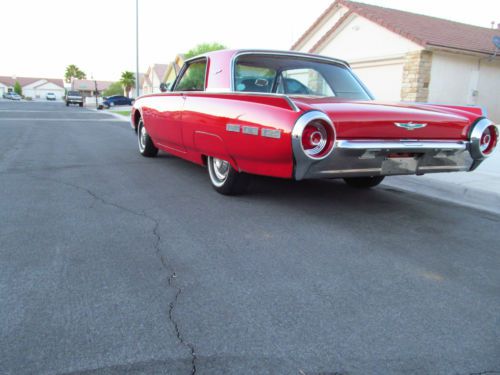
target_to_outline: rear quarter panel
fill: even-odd
[[[186,97],[182,118],[184,145],[191,158],[203,160],[203,156],[212,156],[224,158],[230,161],[234,168],[240,171],[255,174],[287,178],[291,178],[293,171],[293,158],[291,142],[291,130],[300,113],[296,112],[284,97],[275,96],[243,95],[232,93],[213,94],[209,93],[190,93]],[[280,139],[262,136],[262,129],[280,130]],[[236,132],[227,130],[227,124],[239,126],[240,131]],[[248,127],[258,133],[254,135],[243,132],[244,127]]]

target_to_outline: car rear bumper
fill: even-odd
[[[334,150],[326,159],[316,160],[295,155],[295,168],[294,175],[295,179],[351,177],[374,176],[423,174],[441,172],[469,171],[474,169],[480,164],[482,160],[474,160],[469,151],[470,143],[466,141],[420,141],[406,140],[396,141],[374,140],[336,140]]]

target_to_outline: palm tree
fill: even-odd
[[[121,75],[120,83],[121,83],[123,87],[127,97],[129,97],[129,96],[131,89],[135,87],[135,76],[133,72],[128,71],[124,71]]]
[[[71,83],[74,78],[77,79],[86,79],[86,74],[75,65],[71,64],[66,67],[65,76],[65,80],[67,83]]]

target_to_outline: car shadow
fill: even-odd
[[[223,196],[215,192],[211,187],[206,168],[178,158],[169,154],[161,152],[156,160],[177,175],[182,175],[184,179],[191,181],[191,188],[197,191],[196,196],[205,195],[208,189],[215,199],[232,199],[236,201],[241,201],[266,204],[271,206],[280,204],[304,210],[311,214],[328,216],[334,215],[339,216],[346,212],[361,215],[375,215],[379,216],[392,215],[404,216],[415,220],[432,216],[445,221],[452,220],[446,211],[452,209],[498,220],[495,215],[436,199],[382,185],[369,189],[356,188],[349,186],[341,179],[318,179],[297,181],[278,178],[259,176],[252,176],[247,192],[241,195],[230,197]]]

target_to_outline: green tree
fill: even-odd
[[[219,43],[215,42],[213,43],[202,43],[191,49],[185,54],[185,58],[187,59],[209,52],[224,49],[228,48],[227,47]]]
[[[78,79],[86,79],[86,74],[75,65],[71,64],[66,67],[65,76],[65,80],[68,84],[69,83],[71,82],[73,78]]]
[[[14,85],[14,92],[17,93],[17,94],[22,96],[22,88],[19,82],[20,81],[16,81]]]
[[[107,89],[103,91],[103,95],[105,96],[122,95],[123,95],[123,88],[122,83],[118,81],[111,84]]]
[[[123,73],[122,71],[120,82],[124,89],[127,97],[129,97],[131,89],[136,87],[135,86],[135,74],[129,71],[124,71]]]

